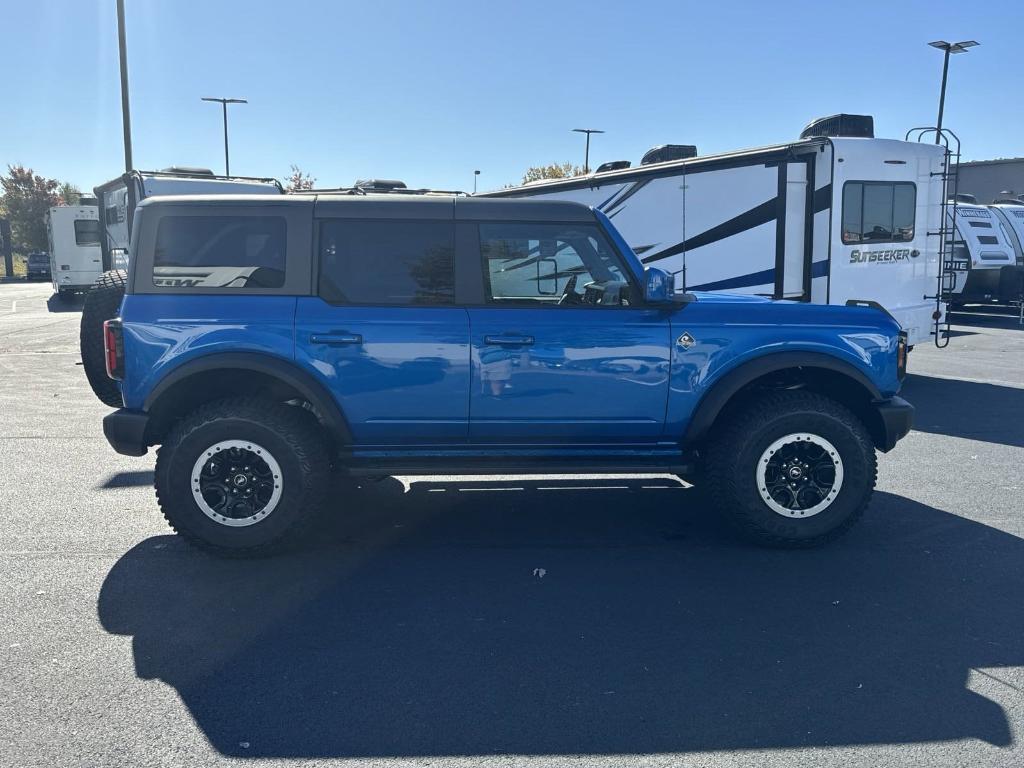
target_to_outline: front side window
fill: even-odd
[[[337,220],[323,221],[320,232],[320,262],[319,295],[328,302],[335,304],[387,305],[451,305],[454,301],[454,229],[451,221]]]
[[[619,258],[597,226],[586,224],[485,223],[480,225],[480,239],[487,298],[490,303],[502,305],[547,306],[628,306],[631,302],[631,286]]]
[[[270,216],[163,216],[159,222],[154,256],[153,279],[154,285],[167,288],[278,288],[284,285],[286,270],[286,223],[284,217]]]
[[[81,246],[95,246],[100,245],[100,222],[97,220],[74,220],[74,226],[76,245]]]
[[[909,182],[847,182],[844,187],[843,199],[842,240],[844,244],[891,242],[908,242],[914,239],[916,200],[916,186]]]

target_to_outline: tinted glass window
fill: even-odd
[[[480,225],[480,238],[487,297],[492,303],[565,306],[579,305],[594,306],[621,306],[630,304],[630,286],[624,268],[597,225],[566,224],[488,223]]]
[[[284,217],[262,216],[165,216],[159,221],[155,251],[153,281],[156,286],[175,288],[278,288],[284,284],[286,269],[286,223]]]
[[[74,220],[74,227],[76,244],[80,246],[95,246],[100,244],[100,222],[97,220]]]
[[[908,182],[849,182],[844,186],[842,232],[843,242],[847,244],[885,242],[909,242],[914,236],[916,197],[916,185]]]
[[[320,233],[320,268],[319,295],[329,302],[347,304],[423,305],[451,304],[454,300],[454,269],[453,224],[449,221],[428,221],[356,220],[339,219],[322,222]]]

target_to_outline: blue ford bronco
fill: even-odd
[[[824,306],[718,294],[675,294],[670,274],[642,265],[603,213],[575,203],[430,195],[307,194],[283,196],[203,196],[147,199],[138,207],[130,268],[120,314],[104,328],[107,374],[119,383],[124,406],[103,419],[106,437],[117,452],[138,457],[157,444],[156,499],[172,527],[193,543],[226,556],[261,554],[292,541],[323,509],[342,506],[331,494],[330,475],[671,472],[692,483],[741,533],[770,546],[812,546],[848,530],[868,504],[876,479],[876,450],[888,451],[910,430],[913,408],[897,396],[905,370],[906,343],[896,322],[878,308]]]

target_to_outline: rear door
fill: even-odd
[[[484,286],[483,305],[470,308],[472,371],[470,402],[470,440],[478,442],[525,444],[651,443],[661,438],[667,399],[670,339],[668,312],[643,306],[639,286],[596,222],[481,221],[460,223],[460,243],[472,251]]]
[[[466,309],[455,306],[453,202],[356,200],[317,202],[318,279],[313,296],[298,299],[296,319],[296,358],[330,389],[346,417],[356,442],[363,445],[446,444],[466,442],[468,427],[469,357],[469,321]]]

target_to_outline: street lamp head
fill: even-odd
[[[606,131],[595,129],[587,129],[577,128],[571,130],[574,132],[578,132],[588,134],[602,134]]]
[[[977,41],[971,40],[950,43],[946,41],[941,40],[931,42],[927,45],[946,51],[952,54],[965,53],[969,48],[981,45]]]
[[[204,97],[200,97],[202,101],[213,102],[225,104],[232,103],[248,103],[246,99],[234,98],[205,97]]]
[[[480,175],[481,171],[479,170],[474,170],[474,175]]]

